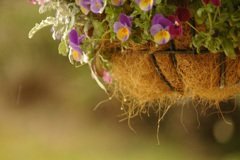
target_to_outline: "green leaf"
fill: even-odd
[[[93,76],[96,81],[100,87],[101,88],[108,94],[108,92],[106,88],[98,78],[98,77],[95,73],[93,69],[93,65],[92,61],[90,62],[89,63],[90,67],[91,65],[90,69]]]
[[[61,54],[65,56],[67,56],[68,52],[68,50],[66,42],[63,38],[61,42],[59,45],[58,50],[59,50],[59,54]]]
[[[231,58],[234,59],[236,59],[236,53],[235,53],[233,44],[231,40],[229,39],[223,39],[221,44],[222,44],[223,49],[226,55]]]
[[[59,3],[55,2],[49,1],[51,2],[47,2],[40,6],[39,11],[40,14],[42,14],[49,10],[56,10],[58,6],[58,4]]]
[[[47,18],[40,23],[41,24],[36,24],[35,27],[33,27],[29,33],[28,37],[31,38],[32,38],[34,34],[38,31],[43,28],[54,24],[57,23],[57,19],[53,17],[47,17]]]

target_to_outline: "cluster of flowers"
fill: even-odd
[[[175,15],[169,15],[165,18],[162,14],[157,14],[153,16],[152,21],[152,25],[150,29],[150,32],[153,37],[154,41],[159,44],[165,44],[169,42],[173,37],[182,35],[182,23],[190,20],[190,13],[188,9],[183,7],[178,7],[175,12]],[[131,34],[132,22],[133,18],[121,13],[119,16],[119,21],[115,22],[113,26],[115,32],[117,37],[120,41],[124,41],[128,40]],[[80,47],[80,44],[86,35],[79,36],[77,31],[74,29],[72,29],[69,34],[69,45],[72,49],[69,55],[77,62],[79,62],[82,60],[83,52]],[[90,11],[94,13],[102,13],[106,5],[103,0],[75,0],[76,5],[79,6],[83,14],[87,15]],[[156,0],[135,0],[141,10],[146,11],[150,11],[155,4],[156,4]],[[202,0],[203,4],[206,5],[211,2],[214,6],[220,6],[221,4],[220,0]],[[126,0],[111,0],[111,3],[116,6],[122,6]],[[28,0],[36,5],[37,1],[39,5],[41,5],[52,0]],[[107,73],[107,71],[104,71],[103,75],[106,75],[105,79],[107,83],[111,82],[111,79]]]

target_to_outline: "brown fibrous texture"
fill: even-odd
[[[160,106],[158,112],[162,105],[169,106],[179,101],[183,101],[190,98],[206,105],[206,107],[218,106],[220,102],[229,100],[235,96],[240,90],[239,80],[240,78],[240,56],[238,55],[236,59],[231,59],[227,57],[223,63],[221,60],[221,53],[208,53],[195,55],[190,52],[188,53],[175,53],[176,62],[175,66],[169,53],[154,53],[155,51],[169,50],[169,44],[156,46],[155,43],[150,41],[146,44],[140,45],[130,42],[124,52],[121,52],[115,48],[120,48],[121,43],[119,42],[108,43],[104,41],[103,50],[106,52],[111,52],[112,56],[111,60],[112,64],[112,73],[114,77],[114,81],[112,85],[114,89],[115,96],[129,107],[126,111],[128,115],[132,115],[144,112],[151,106]],[[183,23],[183,36],[174,38],[173,43],[176,50],[191,50],[190,45],[192,34],[191,28],[185,23]],[[175,90],[171,89],[158,73],[154,64],[151,58],[151,53],[155,56],[157,65],[166,79]],[[220,83],[221,65],[225,62],[225,83],[224,88],[220,88]],[[148,51],[148,53],[143,53],[140,51]],[[201,25],[197,27],[201,29]],[[204,31],[204,26],[202,28]]]

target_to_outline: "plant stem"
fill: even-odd
[[[98,38],[100,39],[89,39],[84,41],[84,42],[88,42],[101,40],[110,41],[110,39],[104,39]]]
[[[212,22],[212,18],[211,13],[208,13],[209,23],[210,25],[209,36],[211,36],[213,26]]]
[[[191,27],[198,33],[200,32],[192,25],[192,24],[187,21],[186,23]]]
[[[221,18],[221,16],[220,7],[217,7],[218,12],[219,16],[220,20]]]
[[[216,10],[213,21],[213,23],[215,23],[218,12],[218,10]]]
[[[164,6],[168,5],[167,4],[167,0],[164,0]]]

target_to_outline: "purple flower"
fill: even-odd
[[[90,10],[94,13],[101,13],[101,9],[103,6],[103,0],[75,0],[75,3],[79,6],[80,6],[81,11],[86,15],[88,14]]]
[[[162,14],[157,14],[153,17],[152,22],[152,26],[150,30],[151,33],[154,38],[155,42],[159,44],[165,44],[172,38],[169,32],[169,26],[173,25],[174,23],[169,20],[165,18],[164,18]]]
[[[220,0],[202,0],[204,4],[205,5],[207,5],[210,1],[214,6],[218,7],[222,5],[221,4]]]
[[[111,83],[113,79],[113,78],[109,72],[110,71],[104,70],[103,74],[103,78],[104,82],[109,83]]]
[[[75,0],[75,3],[79,6],[80,6],[81,11],[86,15],[89,13],[90,9],[90,4],[91,4],[90,0]]]
[[[91,3],[90,8],[93,13],[100,13],[100,10],[103,6],[103,0],[91,0]]]
[[[122,6],[126,0],[111,0],[111,3],[116,6]]]
[[[186,22],[186,21],[190,20],[191,16],[189,10],[186,8],[182,7],[178,7],[175,12],[175,16],[182,22]]]
[[[110,74],[109,70],[103,69],[102,68],[102,72],[101,75],[98,74],[96,68],[95,64],[94,63],[93,67],[95,75],[97,75],[103,78],[103,81],[106,83],[111,83],[113,79],[112,75]],[[94,80],[95,78],[95,77],[92,73],[91,75]],[[90,64],[89,67],[91,68]]]
[[[147,11],[151,10],[153,6],[156,2],[156,0],[135,0],[135,1],[139,6],[141,9],[141,10],[146,11]]]
[[[121,13],[119,17],[119,21],[115,22],[114,25],[114,32],[117,34],[117,38],[122,41],[124,41],[128,39],[131,33],[130,27],[131,29],[132,25],[131,22],[132,18],[131,17],[127,17],[126,15]]]
[[[169,20],[174,23],[172,24],[174,25],[170,25],[169,28],[169,32],[171,36],[181,36],[182,34],[182,25],[178,18],[179,17],[175,17],[171,15],[170,15],[166,18]]]
[[[34,4],[36,4],[38,2],[39,5],[42,5],[47,2],[52,1],[50,0],[27,0]]]
[[[80,44],[83,39],[84,39],[85,35],[85,34],[83,35],[79,38],[78,32],[74,29],[69,33],[69,42],[70,40],[69,44],[73,50],[72,56],[73,54],[73,59],[76,61],[80,61],[81,59],[81,55],[83,55],[83,53],[80,47]]]

